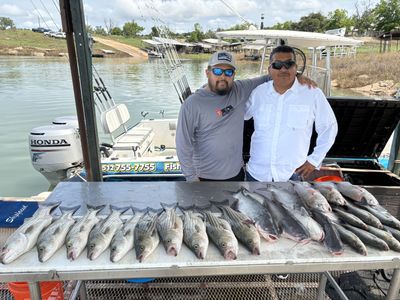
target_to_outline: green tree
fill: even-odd
[[[0,30],[12,29],[16,27],[15,26],[13,20],[7,17],[0,17]]]
[[[292,30],[296,27],[296,23],[295,23],[291,21],[287,21],[283,23],[281,23],[275,24],[275,25],[271,27],[271,29],[282,30]]]
[[[379,4],[375,7],[374,11],[376,16],[376,29],[380,31],[388,32],[392,30],[400,27],[400,0],[381,0]]]
[[[93,34],[95,30],[93,27],[94,26],[88,25],[86,25],[86,31],[89,33]]]
[[[327,30],[332,29],[342,28],[345,27],[348,31],[352,25],[353,27],[354,25],[354,20],[348,16],[347,11],[344,9],[337,9],[334,11],[329,13],[328,15],[326,27]]]
[[[190,42],[198,42],[204,39],[204,32],[203,34],[202,29],[199,23],[195,23],[194,26],[194,31],[190,33],[190,36],[188,40]]]
[[[107,33],[105,29],[101,26],[96,26],[94,29],[94,33],[100,35],[107,35]]]
[[[294,25],[294,29],[297,30],[301,31],[318,32],[324,32],[326,27],[327,19],[327,18],[320,13],[311,13],[307,16],[305,16],[301,17],[300,21]]]
[[[256,26],[255,24],[251,24],[249,25],[248,23],[240,23],[242,24],[237,24],[233,26],[226,30],[245,30],[249,29],[249,26],[251,25]]]
[[[132,22],[126,22],[123,26],[123,27],[122,31],[124,36],[129,37],[135,37],[141,32],[145,29],[139,25],[134,21],[132,19]]]
[[[376,17],[374,11],[374,9],[371,3],[371,1],[367,0],[369,1],[356,2],[355,7],[356,11],[352,18],[353,20],[355,29],[358,31],[358,34],[362,35],[373,28],[375,26],[376,22]]]
[[[123,35],[123,33],[122,29],[118,27],[115,27],[111,29],[110,32],[111,35]]]
[[[156,26],[153,26],[151,29],[151,31],[150,36],[153,37],[159,37],[159,31]]]
[[[213,39],[217,38],[217,37],[214,31],[210,30],[208,30],[208,31],[204,33],[204,38],[209,38],[207,39],[211,38],[215,38]]]

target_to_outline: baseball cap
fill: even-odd
[[[229,65],[236,69],[236,63],[234,58],[232,54],[226,51],[217,51],[219,52],[215,52],[211,57],[209,61],[208,66],[212,66],[210,67],[220,64],[224,64]]]

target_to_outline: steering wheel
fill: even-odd
[[[306,56],[302,50],[298,48],[294,47],[291,48],[293,48],[295,52],[295,56],[297,65],[297,73],[300,75],[302,75],[305,69],[306,65]]]

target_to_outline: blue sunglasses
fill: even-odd
[[[219,68],[212,68],[212,73],[216,76],[221,76],[223,74],[228,77],[232,77],[234,74],[235,70],[233,69],[224,69],[226,70]]]

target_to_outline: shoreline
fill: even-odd
[[[370,84],[362,86],[350,86],[342,87],[337,83],[337,79],[331,80],[332,88],[338,88],[342,90],[349,90],[364,96],[369,97],[386,99],[388,98],[393,99],[395,95],[400,93],[400,82],[394,82],[394,80],[378,80]],[[5,57],[10,56],[16,57],[21,56],[41,58],[40,57],[46,58],[63,57],[68,57],[67,49],[62,49],[31,47],[22,47],[24,46],[14,47],[0,46],[0,55]],[[131,58],[142,61],[146,61],[148,58],[142,55],[132,56],[100,43],[98,43],[93,51],[93,55],[102,55],[102,58]],[[102,50],[111,50],[115,53],[110,54]],[[105,49],[97,49],[97,47],[101,47]]]

